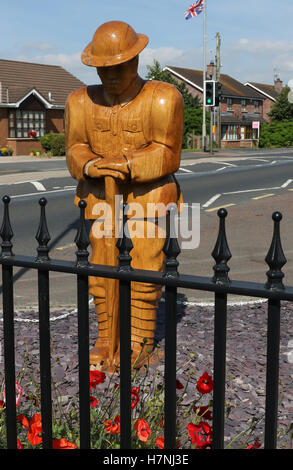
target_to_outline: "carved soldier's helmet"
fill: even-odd
[[[121,21],[110,21],[101,25],[96,31],[91,42],[87,45],[82,54],[81,59],[84,64],[90,66],[101,67],[117,65],[128,61],[138,55],[146,46],[148,43],[149,39],[145,34],[136,33],[132,27],[126,23]]]

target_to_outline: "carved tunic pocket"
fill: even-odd
[[[133,148],[138,148],[145,143],[145,139],[143,131],[142,121],[140,117],[130,117],[122,121],[122,130],[124,143]]]
[[[104,156],[108,153],[110,145],[110,128],[111,130],[110,121],[110,117],[95,117],[93,121],[93,133],[92,148],[94,152],[100,155]]]

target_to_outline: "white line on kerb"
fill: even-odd
[[[221,194],[217,194],[215,195],[209,199],[206,203],[201,206],[203,207],[208,207],[216,200],[221,196]]]
[[[31,185],[32,183],[38,191],[46,191],[46,189],[43,184],[37,181],[31,181]]]

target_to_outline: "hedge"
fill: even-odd
[[[288,147],[293,145],[293,120],[286,120],[281,122],[275,121],[271,122],[270,124],[264,123],[261,126],[260,132],[259,147],[273,148],[284,147]]]

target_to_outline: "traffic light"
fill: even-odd
[[[216,107],[220,105],[219,104],[221,98],[222,92],[221,93],[222,86],[220,82],[216,82],[215,85],[215,105]]]
[[[215,81],[213,80],[206,80],[204,83],[204,105],[207,106],[215,106]]]

